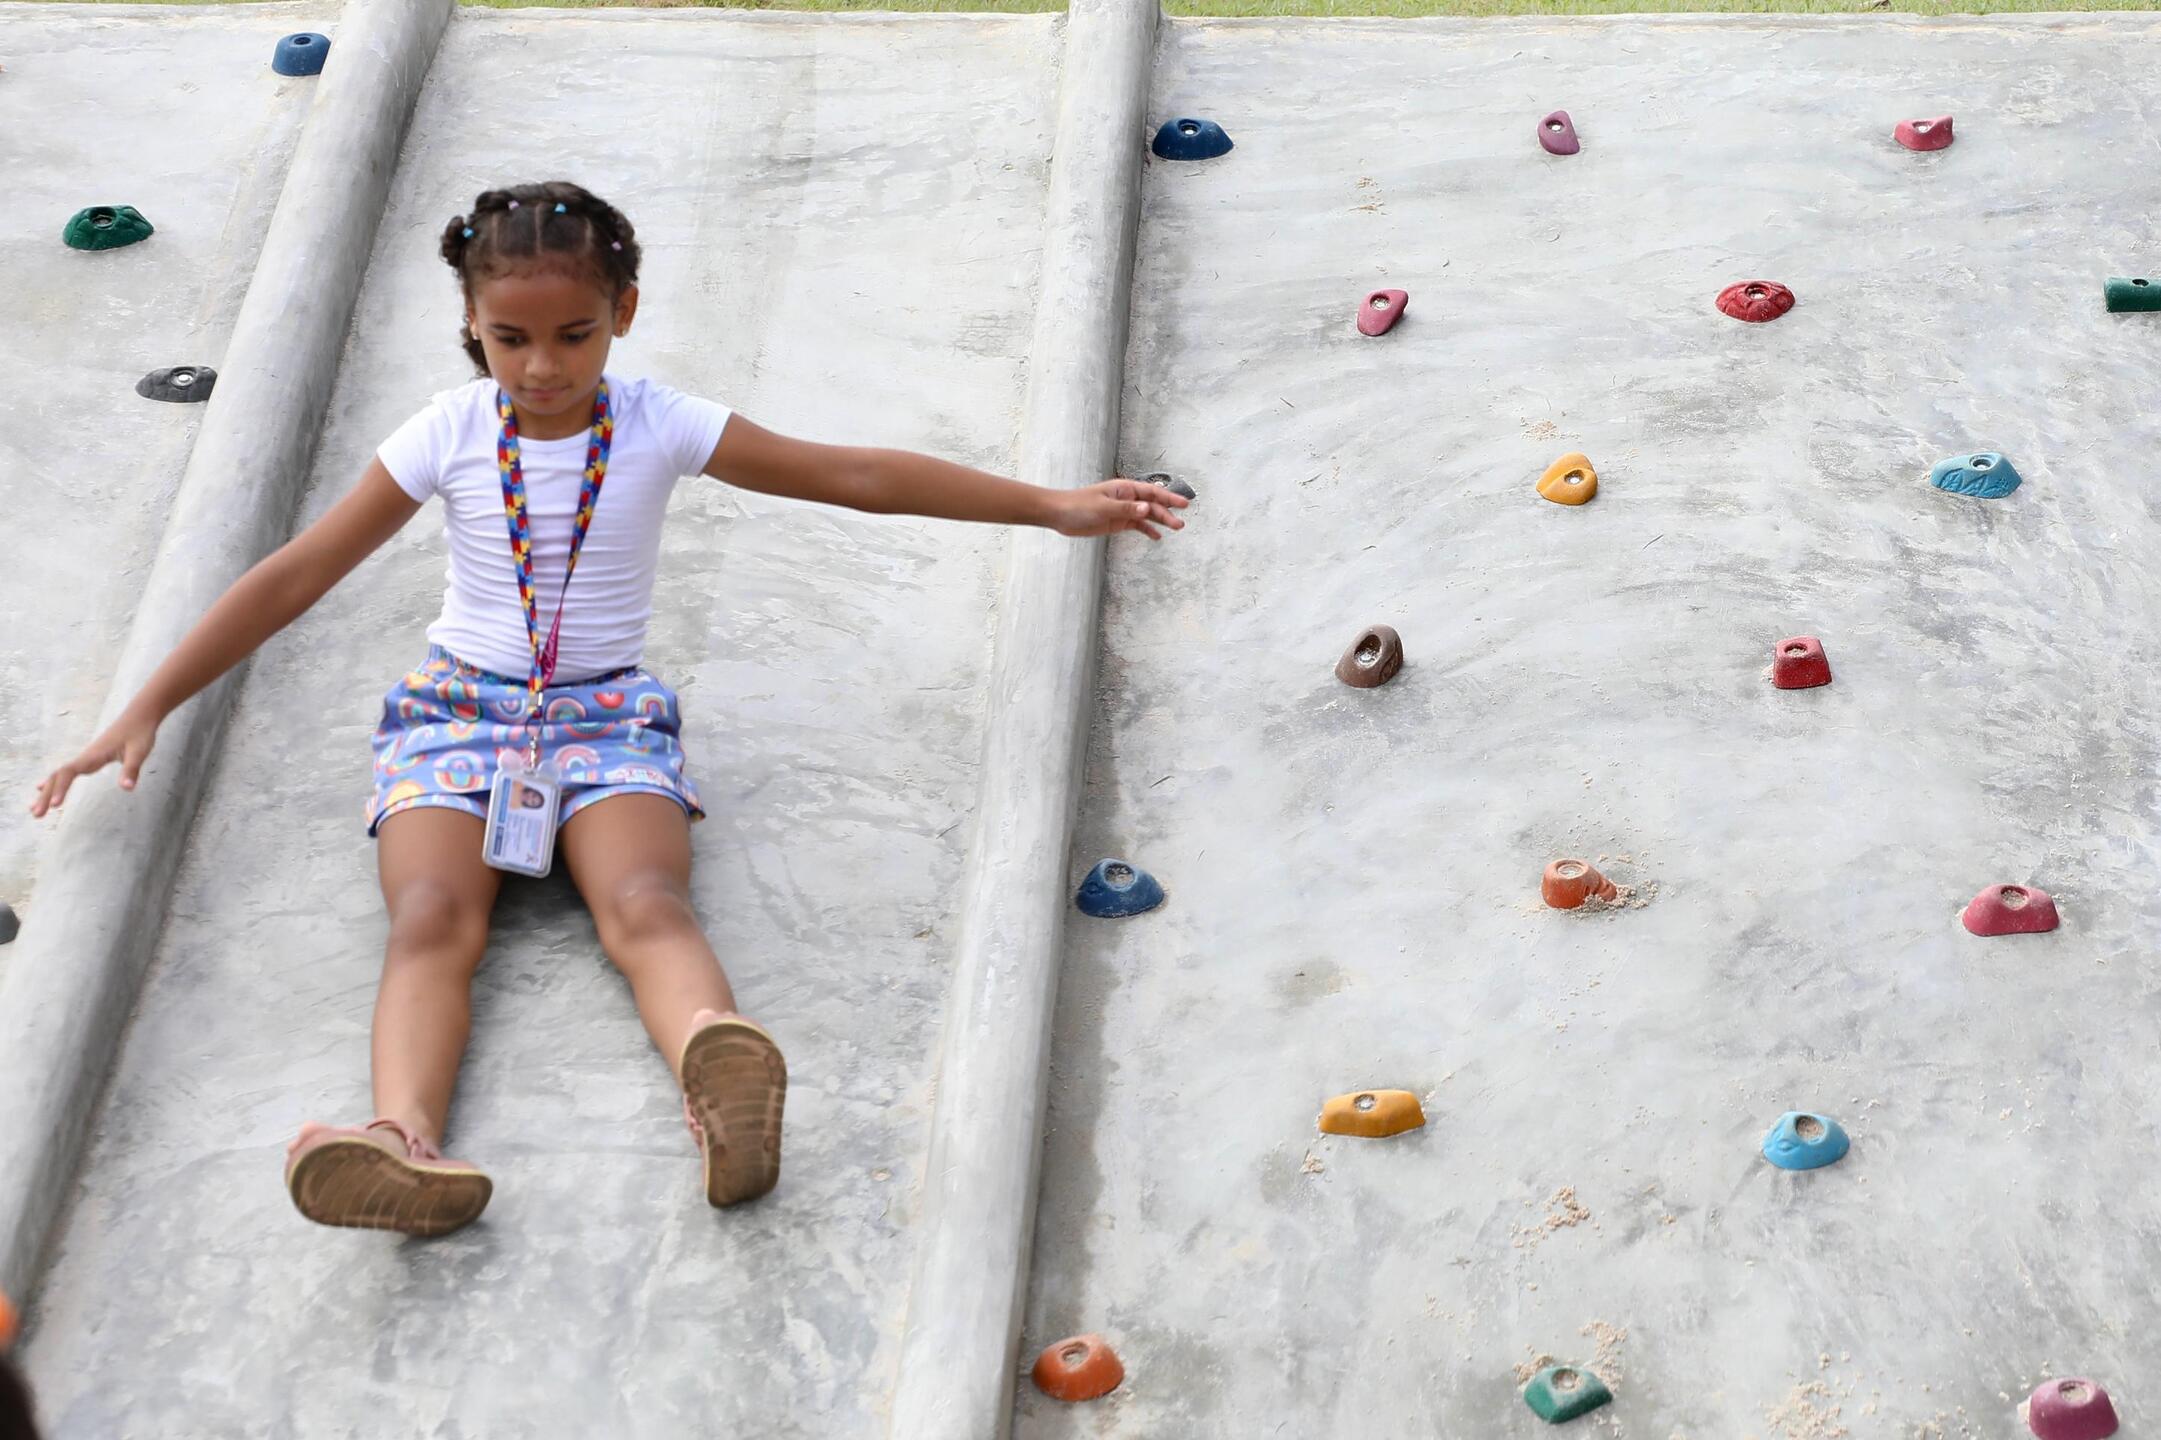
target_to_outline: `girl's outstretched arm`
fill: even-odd
[[[397,485],[379,459],[372,459],[357,485],[320,519],[244,573],[194,625],[111,726],[39,784],[30,812],[37,817],[62,804],[74,780],[116,762],[121,765],[120,786],[132,790],[163,719],[309,608],[410,519],[420,506]]]
[[[1160,539],[1159,527],[1177,530],[1185,524],[1174,512],[1187,506],[1186,499],[1161,487],[1119,477],[1070,491],[1037,487],[918,453],[892,449],[831,445],[791,438],[759,427],[738,414],[730,417],[703,473],[747,489],[878,513],[909,513],[947,519],[1042,526],[1076,538],[1133,530]]]

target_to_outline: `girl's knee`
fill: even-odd
[[[394,960],[402,957],[435,961],[452,960],[476,966],[487,942],[489,907],[447,885],[429,881],[417,881],[403,887],[389,898],[390,921],[389,956]]]
[[[698,934],[696,919],[688,894],[674,877],[657,873],[633,874],[616,881],[593,905],[595,923],[604,948],[613,956],[654,942],[675,939],[686,933]]]

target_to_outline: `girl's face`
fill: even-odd
[[[636,310],[637,292],[633,286],[614,298],[589,279],[550,270],[536,270],[485,279],[475,286],[466,323],[481,342],[490,373],[515,404],[523,424],[541,421],[544,429],[566,426],[565,434],[584,428],[614,338],[627,333]],[[559,438],[535,433],[534,438]]]

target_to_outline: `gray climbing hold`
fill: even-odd
[[[20,921],[12,907],[4,902],[0,902],[0,946],[12,942],[20,931]]]
[[[1147,872],[1118,859],[1105,858],[1093,868],[1080,886],[1075,898],[1077,907],[1088,915],[1100,918],[1114,918],[1135,915],[1155,908],[1163,902],[1166,894],[1159,882]]]
[[[217,372],[208,366],[178,366],[154,370],[137,381],[136,392],[145,398],[176,403],[198,403],[208,399],[217,377]]]
[[[1192,486],[1182,479],[1175,478],[1167,472],[1151,472],[1141,477],[1143,482],[1159,486],[1190,501],[1198,498]]]

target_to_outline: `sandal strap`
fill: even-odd
[[[430,1161],[440,1161],[444,1158],[439,1148],[433,1143],[407,1130],[401,1122],[391,1118],[382,1117],[371,1121],[363,1128],[370,1129],[383,1128],[395,1132],[404,1145],[407,1158]]]

